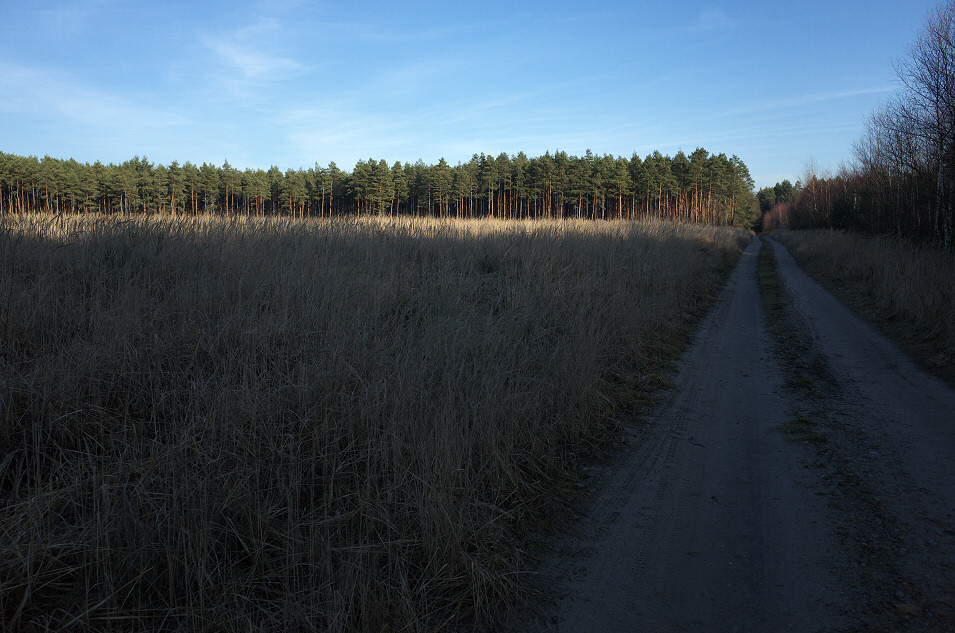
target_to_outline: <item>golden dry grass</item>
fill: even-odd
[[[662,223],[525,222],[350,219],[328,221],[20,215],[0,219],[0,628],[27,630],[314,630],[333,631],[432,630],[459,618],[478,618],[522,591],[521,535],[559,481],[589,448],[613,435],[620,401],[646,384],[661,358],[678,350],[689,322],[705,307],[749,236],[732,229]]]
[[[835,293],[857,309],[861,310],[896,337],[931,370],[955,385],[955,255],[941,249],[915,243],[905,239],[862,235],[853,233],[827,230],[799,231],[777,230],[771,234],[784,243],[798,261],[810,272],[824,281]]]

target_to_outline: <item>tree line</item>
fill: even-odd
[[[377,214],[449,217],[548,218],[570,217],[596,219],[656,217],[706,223],[752,225],[759,212],[748,167],[737,156],[715,155],[699,147],[688,156],[681,151],[671,158],[656,151],[642,159],[636,153],[630,158],[594,155],[589,149],[582,158],[560,151],[529,159],[522,151],[515,156],[475,154],[469,162],[449,165],[443,158],[436,164],[359,160],[351,172],[340,169],[334,162],[305,169],[236,169],[226,161],[221,165],[184,163],[156,164],[138,156],[117,165],[0,153],[0,213],[29,211],[64,212],[277,215],[304,217]]]
[[[870,116],[861,139],[853,146],[853,163],[834,176],[821,177],[808,170],[798,194],[794,200],[774,206],[763,218],[764,227],[787,226],[794,228],[826,227],[905,236],[953,248],[953,202],[955,198],[955,0],[950,0],[934,10],[905,57],[895,65],[901,88],[889,103]]]
[[[773,187],[767,187],[760,189],[757,193],[757,199],[759,204],[761,215],[767,215],[776,205],[792,203],[798,195],[801,188],[799,180],[794,186],[787,178],[781,182],[777,182]]]

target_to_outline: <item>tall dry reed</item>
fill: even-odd
[[[521,590],[520,531],[578,455],[613,431],[619,394],[638,387],[662,353],[672,353],[689,318],[704,307],[748,236],[730,229],[657,223],[336,220],[324,221],[20,215],[0,217],[0,628],[10,630],[312,630],[333,631],[432,630],[457,619],[479,617]]]
[[[830,230],[794,231],[779,230],[772,233],[785,244],[797,260],[811,272],[829,283],[837,293],[868,312],[879,322],[901,337],[911,350],[923,360],[927,366],[955,385],[955,255],[941,249],[899,238],[872,236]]]

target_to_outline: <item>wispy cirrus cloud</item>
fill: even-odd
[[[295,164],[307,165],[316,161],[326,163],[333,160],[343,167],[350,168],[357,159],[376,158],[409,160],[409,154],[421,143],[419,123],[415,118],[407,116],[397,119],[351,98],[325,99],[321,104],[288,109],[276,115],[275,125],[290,161]]]
[[[718,32],[722,32],[734,29],[738,23],[736,19],[729,17],[722,9],[705,9],[689,27],[690,32],[697,34]]]
[[[307,71],[308,67],[290,55],[282,51],[283,46],[279,41],[283,29],[278,22],[268,19],[261,19],[252,24],[235,30],[218,33],[208,33],[201,36],[201,43],[215,55],[216,59],[226,68],[234,74],[234,78],[246,81],[273,81],[289,79]]]
[[[795,107],[836,101],[855,97],[894,93],[895,88],[888,86],[882,87],[873,87],[849,90],[841,90],[794,96],[786,98],[765,100],[741,107],[723,111],[713,115],[715,117],[733,116],[763,111],[786,111]]]
[[[47,68],[0,62],[0,136],[8,148],[28,148],[25,153],[48,153],[59,156],[73,156],[87,160],[123,160],[135,154],[149,155],[189,151],[199,125],[189,117],[174,110],[165,109],[143,99],[90,85],[58,71]],[[111,149],[108,153],[101,148],[105,145]]]
[[[305,71],[306,67],[292,58],[271,54],[256,50],[249,46],[229,42],[224,39],[207,38],[204,42],[209,49],[213,51],[226,66],[236,71],[245,79],[263,80],[267,79],[274,80],[286,79]]]
[[[190,120],[180,114],[146,105],[128,97],[120,96],[109,91],[94,88],[54,70],[5,62],[0,62],[0,111],[25,113],[35,116],[54,116],[72,123],[113,128],[121,127],[136,128],[165,128],[190,124]]]
[[[87,32],[94,21],[99,11],[112,5],[117,4],[116,0],[92,0],[82,3],[71,3],[70,5],[49,7],[36,10],[43,28],[53,32],[75,35]]]
[[[382,25],[340,20],[315,22],[312,26],[318,35],[326,42],[373,45],[393,45],[413,43],[419,44],[424,41],[440,41],[462,36],[479,31],[482,25],[478,24],[459,24],[440,26],[423,26],[405,29],[391,28]]]

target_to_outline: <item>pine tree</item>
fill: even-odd
[[[390,210],[394,192],[394,185],[392,179],[390,168],[385,160],[381,159],[376,163],[371,162],[371,182],[373,203],[376,211],[379,215],[383,214],[386,208]]]
[[[393,208],[393,213],[397,215],[401,213],[401,206],[403,203],[407,205],[409,192],[408,187],[408,180],[405,167],[397,160],[392,166],[391,170],[392,178],[392,183],[394,191],[393,198],[394,203]]]
[[[438,201],[438,214],[442,217],[447,217],[449,209],[449,201],[451,192],[452,180],[451,168],[443,157],[441,157],[438,164],[434,167],[432,178],[434,194]]]

